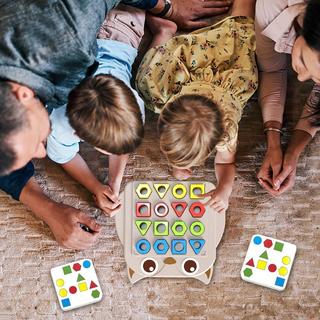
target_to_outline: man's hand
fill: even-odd
[[[104,185],[100,184],[96,189],[94,193],[93,197],[98,207],[102,210],[108,215],[112,215],[116,213],[116,212],[120,207],[120,200],[118,199],[119,191],[119,190],[115,193],[109,185]]]
[[[206,21],[200,20],[199,19],[207,17],[213,16],[227,12],[232,4],[232,0],[202,0],[204,1],[196,0],[172,0],[172,14],[168,19],[173,21],[182,29],[196,29],[208,26],[210,22]]]
[[[88,216],[84,213],[79,210],[69,206],[62,204],[52,203],[52,211],[50,217],[47,218],[46,221],[50,228],[55,238],[60,245],[67,248],[80,250],[82,249],[86,249],[94,245],[98,238],[101,228],[101,226]],[[84,225],[90,228],[91,232],[84,231],[80,225]]]
[[[282,167],[283,155],[281,146],[273,148],[268,148],[263,163],[257,176],[259,180],[260,185],[266,189],[271,195],[276,195],[276,191],[280,188],[275,183],[275,179],[280,172]]]
[[[226,191],[222,189],[218,186],[217,189],[212,190],[207,193],[202,195],[201,197],[210,197],[210,201],[209,199],[205,204],[207,207],[207,205],[213,208],[219,213],[225,213],[228,208],[229,204],[229,199],[231,192],[231,191],[226,192]]]

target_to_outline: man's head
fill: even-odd
[[[320,0],[310,0],[308,3],[304,18],[302,31],[302,35],[297,38],[293,47],[292,56],[292,65],[293,69],[297,72],[299,81],[305,81],[311,79],[315,82],[320,84]]]
[[[199,95],[183,95],[167,105],[162,111],[159,118],[160,148],[172,166],[178,168],[190,168],[194,166],[202,164],[210,155],[221,138],[223,132],[222,117],[221,113],[215,104],[210,100]]]
[[[33,158],[42,158],[46,156],[45,142],[50,132],[50,123],[48,113],[41,102],[30,88],[16,83],[4,81],[0,83],[0,108],[1,112],[0,121],[0,175],[7,174],[23,167]]]
[[[138,147],[142,140],[144,131],[142,118],[139,106],[134,95],[129,87],[122,81],[110,75],[98,75],[84,80],[70,92],[66,111],[70,124],[75,130],[77,135],[82,139],[95,147],[99,150],[103,150],[109,153],[120,155],[132,152]]]

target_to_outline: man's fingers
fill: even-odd
[[[83,212],[78,218],[78,223],[87,226],[95,233],[99,233],[102,227],[91,218],[85,214]]]
[[[205,8],[219,8],[228,7],[228,8],[232,5],[232,1],[222,0],[207,0],[202,2],[202,6]]]
[[[117,196],[113,193],[113,191],[110,186],[106,186],[108,187],[106,188],[104,193],[111,201],[116,203],[120,201],[119,200]]]

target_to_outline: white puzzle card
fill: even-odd
[[[280,291],[284,290],[287,284],[290,273],[295,256],[296,250],[296,245],[280,240],[256,234],[252,236],[248,250],[241,270],[241,278],[245,281]]]
[[[91,304],[101,301],[103,294],[91,259],[83,259],[77,261],[56,267],[51,269],[51,275],[57,296],[62,310],[66,311]]]

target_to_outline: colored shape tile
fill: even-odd
[[[63,269],[64,276],[65,275],[72,273],[71,267],[68,265],[69,266],[64,266]]]
[[[205,231],[205,229],[204,224],[199,221],[196,221],[194,222],[190,225],[189,229],[192,235],[197,236],[201,236]]]
[[[186,240],[182,239],[173,239],[171,242],[171,250],[172,254],[181,255],[185,255],[187,252],[187,244]]]
[[[290,257],[286,256],[285,255],[282,259],[283,264],[288,265],[289,265],[291,261]]]
[[[91,281],[90,285],[90,289],[96,288],[98,286],[94,283],[96,282]]]
[[[284,278],[278,277],[277,276],[275,283],[275,285],[282,287],[284,286],[285,280]]]
[[[260,255],[260,259],[261,258],[268,260],[268,256],[267,251],[265,251]]]
[[[136,189],[136,193],[140,199],[148,199],[150,196],[152,192],[152,190],[149,185],[150,184],[145,183],[140,183]]]
[[[254,261],[252,257],[246,264],[247,265],[252,267],[256,266],[254,264]]]
[[[78,282],[85,280],[85,278],[80,274],[78,274],[77,281]]]
[[[285,267],[283,266],[279,268],[278,272],[280,276],[286,276],[288,272],[288,269]]]
[[[64,309],[65,308],[71,306],[71,304],[69,298],[65,298],[67,299],[63,299],[62,298],[61,303]]]
[[[273,244],[272,240],[268,239],[267,238],[264,242],[264,246],[267,248],[271,248],[271,247]]]
[[[162,255],[166,254],[169,249],[169,246],[166,240],[164,239],[159,239],[155,241],[153,247],[156,254]]]
[[[275,264],[271,264],[268,266],[268,270],[271,272],[275,272],[277,269],[276,265]]]
[[[136,244],[135,247],[138,253],[141,254],[146,254],[150,251],[151,247],[150,242],[148,240],[144,239],[140,239]]]
[[[68,296],[66,295],[68,294],[66,289],[63,288],[59,290],[59,296],[64,297]]]
[[[261,244],[262,240],[263,239],[259,236],[255,236],[253,240],[254,244],[258,245]]]
[[[169,184],[154,184],[154,187],[158,195],[161,199],[163,199],[168,190],[170,186]]]
[[[85,260],[84,262],[83,260],[83,267],[85,268],[89,268],[91,266],[91,262],[89,260]]]
[[[148,231],[152,223],[151,221],[145,220],[136,220],[135,223],[137,228],[142,236],[144,236]]]
[[[200,202],[193,202],[189,208],[189,211],[192,217],[195,218],[202,218],[206,210],[204,205]]]
[[[190,199],[196,199],[200,198],[201,195],[205,193],[205,185],[203,184],[191,184],[190,187]]]
[[[186,187],[182,184],[176,184],[172,189],[172,195],[177,199],[181,199],[185,197],[187,193],[187,191]]]
[[[205,240],[201,239],[191,239],[190,238],[189,243],[195,253],[196,254],[198,255],[201,251],[204,246],[205,242]]]
[[[184,221],[180,220],[176,221],[175,221],[171,228],[171,229],[175,236],[184,236],[187,230],[187,227]]]
[[[80,271],[81,269],[81,265],[79,263],[75,263],[73,266],[73,269],[76,271]]]
[[[77,288],[75,286],[71,286],[69,289],[69,291],[71,294],[75,294],[77,292]]]
[[[93,290],[91,294],[93,298],[98,298],[100,295],[100,291],[98,290]]]
[[[82,292],[88,290],[86,282],[81,282],[83,283],[79,283],[78,285],[80,292]]]
[[[155,236],[168,236],[169,234],[169,222],[167,221],[154,221],[153,228],[153,232]]]
[[[258,260],[257,267],[258,269],[265,270],[267,265],[267,262],[263,260]]]
[[[281,242],[277,242],[279,241],[275,242],[274,249],[275,250],[281,252],[282,252],[284,244]]]
[[[58,287],[62,287],[64,284],[64,280],[62,279],[58,279],[57,278],[56,283]]]
[[[243,272],[246,277],[250,277],[253,273],[251,269],[250,268],[246,268],[246,270],[245,268]]]
[[[175,212],[178,217],[181,217],[185,211],[186,207],[187,209],[188,204],[185,202],[172,202],[171,205]]]

